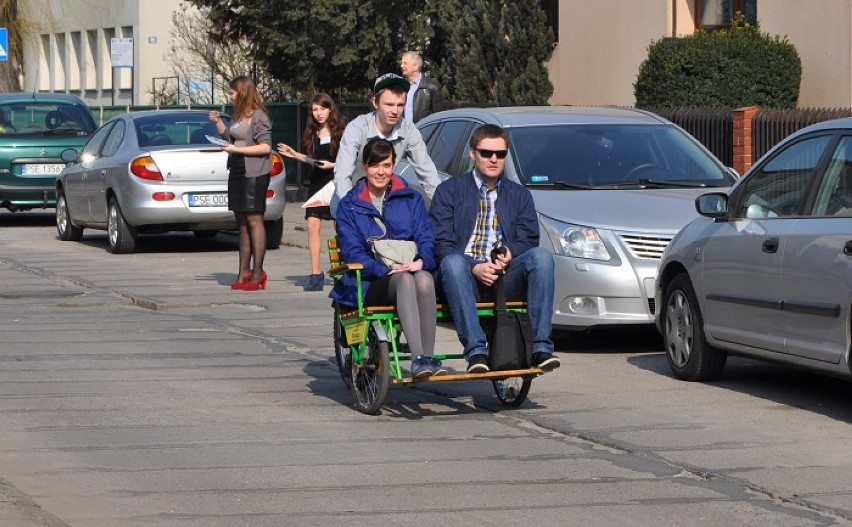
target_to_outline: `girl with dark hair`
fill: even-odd
[[[263,216],[266,209],[266,193],[269,185],[271,168],[271,123],[265,107],[252,80],[245,76],[238,76],[229,83],[229,97],[234,107],[234,115],[230,127],[226,127],[217,110],[210,111],[209,119],[214,123],[220,136],[230,142],[222,149],[229,153],[228,208],[234,212],[239,230],[239,269],[236,281],[231,284],[232,289],[251,290],[266,289],[267,275],[263,268],[266,246],[266,234]]]
[[[395,305],[412,356],[411,373],[415,378],[448,373],[434,357],[436,326],[436,302],[434,282],[431,271],[435,269],[433,228],[421,196],[392,171],[397,159],[392,144],[385,139],[373,138],[365,144],[362,160],[366,174],[340,201],[337,211],[337,233],[342,261],[362,264],[362,291],[364,305]],[[371,240],[379,238],[394,240],[413,240],[416,245],[416,254],[411,262],[401,264],[392,268],[376,257],[371,246]],[[345,273],[336,283],[329,296],[341,304],[356,306],[358,301],[356,280],[352,273]]]
[[[310,101],[311,113],[305,128],[302,143],[305,148],[305,153],[298,152],[285,143],[277,143],[278,152],[283,155],[313,166],[309,181],[308,196],[312,196],[334,179],[335,159],[346,123],[334,100],[326,93],[317,93]],[[310,258],[311,273],[303,285],[305,291],[322,291],[325,278],[320,266],[321,236],[321,220],[332,220],[328,206],[306,207],[305,214],[308,237],[308,247]]]

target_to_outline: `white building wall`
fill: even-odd
[[[171,15],[181,7],[181,0],[19,0],[19,15],[32,32],[24,43],[24,89],[29,90],[69,92],[79,96],[91,105],[132,104],[151,104],[152,78],[172,75],[171,68],[164,60],[172,30]],[[113,71],[110,54],[112,38],[134,38],[134,68],[120,68]]]
[[[559,0],[560,39],[548,64],[551,80],[555,86],[551,104],[594,105],[635,105],[633,88],[640,65],[647,55],[647,46],[663,37],[687,35],[694,31],[694,0]],[[802,61],[803,68],[799,107],[852,107],[852,0],[819,0],[819,9],[802,0],[758,0],[757,15],[761,31],[774,35],[786,36],[796,48]]]
[[[852,0],[819,0],[819,9],[801,0],[758,1],[758,19],[761,31],[774,35],[785,36],[795,47],[802,61],[803,70],[798,107],[852,107]]]

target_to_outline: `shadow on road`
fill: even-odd
[[[662,339],[655,327],[648,325],[646,326],[633,326],[594,328],[583,332],[561,331],[554,331],[552,336],[557,352],[608,353],[641,353],[662,352],[663,348]]]
[[[55,213],[53,209],[40,210],[36,211],[19,212],[13,213],[6,210],[0,211],[0,227],[36,227],[55,226]]]
[[[749,395],[779,405],[776,409],[797,408],[815,412],[846,423],[852,423],[852,408],[848,403],[852,382],[816,374],[802,370],[746,358],[731,356],[728,360],[720,378],[705,384]],[[673,376],[663,353],[650,355],[639,355],[628,358],[629,363],[647,371],[652,371],[669,377]]]
[[[378,417],[412,420],[421,420],[427,417],[442,417],[475,414],[486,412],[511,411],[500,404],[493,390],[491,382],[478,380],[444,383],[436,383],[413,387],[406,387],[395,385],[389,387],[387,397]],[[352,409],[352,412],[358,413],[353,404],[353,398],[340,376],[335,363],[331,361],[314,361],[307,364],[304,369],[305,374],[309,376],[308,388],[316,395],[321,396]],[[542,408],[529,399],[522,405],[522,409]]]

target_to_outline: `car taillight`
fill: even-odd
[[[171,201],[175,199],[175,194],[171,192],[157,192],[152,194],[153,201]]]
[[[158,167],[151,156],[143,156],[132,161],[130,165],[130,172],[134,175],[142,179],[156,181],[163,181],[164,179]]]
[[[281,158],[278,154],[273,153],[271,156],[272,164],[272,168],[270,174],[272,177],[282,174],[284,171],[284,167],[283,162]]]
[[[267,189],[266,194],[266,199],[270,199],[274,198],[275,194],[275,191],[271,189]]]

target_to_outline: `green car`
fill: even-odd
[[[0,206],[13,212],[55,206],[55,179],[67,164],[60,157],[61,152],[70,147],[79,151],[97,127],[95,118],[85,103],[77,96],[60,93],[31,93],[0,93]]]

